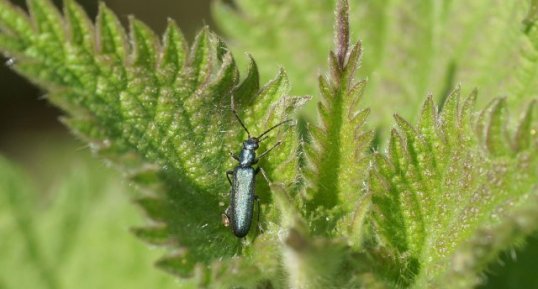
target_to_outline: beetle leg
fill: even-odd
[[[237,161],[239,161],[239,156],[237,156],[237,155],[230,151],[229,153],[231,157]]]
[[[259,232],[263,232],[262,229],[260,222],[260,215],[261,211],[260,202],[258,195],[254,195],[254,200],[256,201],[257,205],[257,222],[256,220],[257,229]]]
[[[231,186],[232,184],[233,186],[231,179],[230,180],[230,175],[233,175],[233,170],[230,170],[226,172],[226,175],[228,180]]]
[[[256,173],[259,172],[261,172],[263,176],[266,180],[270,187],[272,184],[272,183],[267,176],[264,170],[262,169],[264,168],[259,167],[256,169]]]

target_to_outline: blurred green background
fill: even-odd
[[[149,247],[131,235],[128,228],[144,223],[143,216],[135,205],[130,201],[137,194],[124,183],[114,169],[106,167],[104,163],[92,157],[86,145],[74,139],[58,121],[61,112],[44,100],[45,94],[2,65],[0,69],[0,154],[9,161],[0,158],[0,176],[12,176],[11,181],[0,178],[0,289],[9,288],[178,288],[178,281],[152,266],[160,254],[159,249]],[[107,0],[106,3],[125,23],[128,15],[133,14],[161,34],[164,29],[167,17],[175,19],[190,42],[197,30],[206,24],[218,32],[210,17],[210,0],[157,0],[153,1],[133,0]],[[524,252],[507,252],[489,272],[490,280],[483,288],[538,288],[538,279],[532,274],[538,254],[538,239],[531,240]],[[79,0],[91,17],[95,17],[98,0]],[[24,1],[12,1],[24,7]],[[242,56],[243,51],[235,51],[236,56]]]

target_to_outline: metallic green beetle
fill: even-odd
[[[289,119],[281,122],[270,128],[257,137],[252,137],[250,133],[238,115],[234,107],[233,96],[232,97],[231,104],[232,112],[240,124],[247,133],[248,139],[244,141],[239,155],[235,155],[231,152],[232,157],[240,163],[232,170],[225,172],[231,187],[231,198],[230,205],[222,216],[224,225],[230,226],[235,236],[242,238],[248,234],[252,222],[254,201],[258,199],[255,193],[255,177],[261,171],[265,177],[262,167],[253,167],[258,161],[281,143],[280,141],[257,157],[255,152],[258,148],[260,142],[264,140],[265,135],[274,129],[287,122],[291,121]],[[259,213],[259,204],[258,206],[258,215]]]

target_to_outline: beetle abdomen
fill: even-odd
[[[246,236],[250,228],[253,212],[253,208],[255,184],[255,177],[256,173],[254,168],[250,167],[237,167],[234,171],[234,175],[231,196],[231,210],[230,214],[231,220],[231,226],[234,233],[237,237],[242,237]]]

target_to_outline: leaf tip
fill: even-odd
[[[336,53],[340,70],[344,68],[349,46],[350,31],[349,26],[349,4],[347,0],[339,0],[337,4],[336,13],[336,28],[335,26],[336,34],[336,40],[335,38],[336,46]]]

